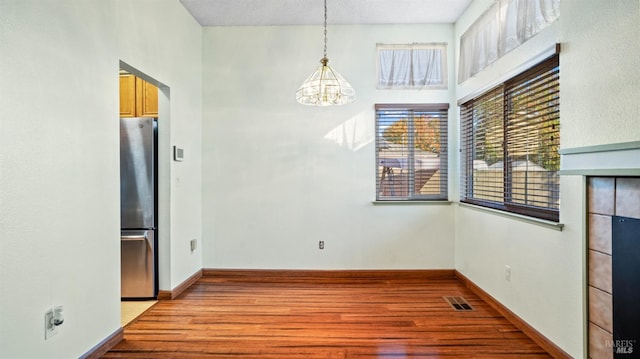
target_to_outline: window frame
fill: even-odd
[[[448,145],[449,129],[449,103],[430,103],[428,104],[375,104],[375,133],[376,193],[375,201],[382,202],[405,201],[423,202],[448,201],[449,193],[448,175],[449,171]],[[415,136],[408,136],[406,145],[407,155],[407,195],[382,195],[383,184],[382,182],[385,178],[385,170],[380,168],[383,161],[380,156],[382,148],[383,132],[381,125],[381,112],[392,112],[401,113],[405,111],[411,114],[417,112],[421,114],[428,113],[437,114],[438,122],[439,147],[438,160],[438,184],[440,189],[437,194],[422,194],[416,193],[415,186],[416,175],[415,164]],[[415,133],[415,125],[414,116],[407,116],[407,133]]]
[[[559,57],[557,53],[548,58],[492,88],[460,104],[460,120],[461,184],[460,201],[466,203],[555,222],[559,222],[559,197],[560,185],[557,179],[559,168],[560,106],[559,80],[560,74]],[[547,170],[547,175],[555,173],[556,187],[549,183],[546,189],[548,191],[546,207],[535,205],[527,205],[514,201],[514,190],[513,171],[514,155],[509,156],[510,151],[515,152],[511,146],[517,139],[514,129],[509,127],[514,124],[508,120],[515,115],[510,107],[516,96],[511,92],[516,86],[533,81],[537,82],[539,77],[543,84],[550,76],[554,77],[552,99],[543,103],[548,108],[552,108],[547,104],[552,104],[554,109],[549,112],[552,116],[541,124],[553,123],[551,138],[549,148],[555,147],[555,155],[553,159],[557,159],[557,168],[551,171]],[[502,145],[501,157],[503,166],[502,177],[502,202],[478,198],[475,185],[475,168],[476,152],[479,147],[486,149],[491,144],[486,141],[480,143],[480,147],[475,141],[476,136],[479,132],[475,128],[478,117],[474,109],[486,104],[496,96],[501,96],[500,100],[503,105],[492,108],[502,107],[502,111],[495,118],[502,121]],[[540,95],[535,87],[531,95],[528,89],[526,95],[534,97]],[[529,120],[517,120],[516,125],[530,125]],[[491,187],[500,181],[491,182],[489,189],[499,187]],[[557,204],[555,208],[551,205]]]

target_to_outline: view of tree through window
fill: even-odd
[[[439,119],[431,117],[431,115],[424,113],[414,112],[412,117],[413,121],[412,127],[414,128],[414,148],[431,152],[436,154],[440,154],[440,145],[441,147],[440,134]],[[391,143],[400,144],[406,144],[408,137],[410,124],[408,119],[402,119],[395,122],[385,129],[383,133],[383,138]]]
[[[461,142],[463,166],[462,185],[462,201],[552,220],[558,220],[559,196],[559,101],[559,72],[558,57],[554,57],[495,88],[461,105],[462,138]]]
[[[448,194],[447,183],[447,144],[448,104],[420,105],[395,105],[376,105],[376,127],[377,192],[377,200],[394,199],[446,199]]]

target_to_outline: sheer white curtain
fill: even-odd
[[[494,4],[474,22],[461,37],[460,44],[460,59],[458,75],[458,83],[461,83],[535,35],[552,23],[560,16],[560,0],[496,0]]]
[[[402,88],[447,88],[446,57],[446,44],[396,44],[392,45],[388,44],[377,44],[378,60],[378,82],[377,86],[379,89]]]

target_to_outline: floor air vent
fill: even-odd
[[[451,307],[457,311],[472,311],[473,309],[463,297],[455,296],[450,296],[448,297],[443,297],[451,306]]]

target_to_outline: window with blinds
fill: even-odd
[[[461,201],[506,211],[554,221],[559,221],[559,172],[560,157],[558,152],[560,131],[559,94],[559,55],[554,56],[481,95],[461,104]]]
[[[448,149],[447,145],[448,133],[448,114],[449,104],[379,104],[375,106],[376,112],[376,200],[448,200]]]

